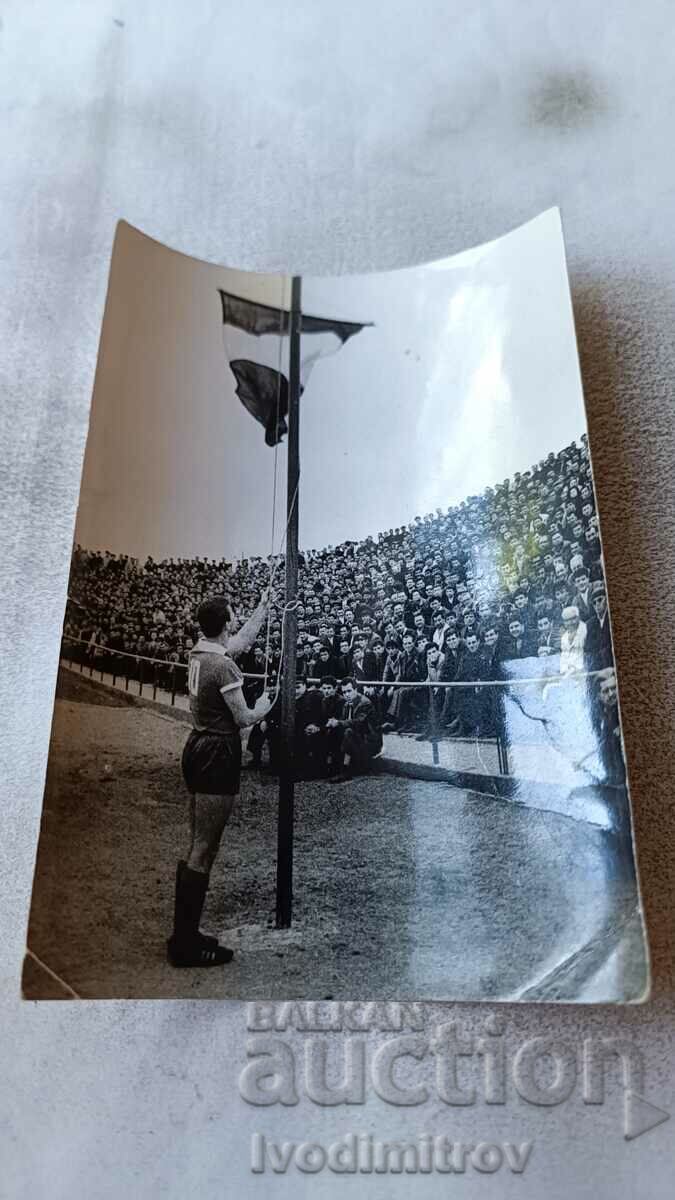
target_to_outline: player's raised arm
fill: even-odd
[[[229,637],[227,644],[228,653],[234,657],[246,652],[253,644],[266,617],[269,601],[269,592],[265,590],[259,603],[253,613],[239,630],[238,632]]]

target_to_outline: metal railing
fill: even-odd
[[[104,645],[64,634],[62,638],[62,658],[72,667],[79,667],[79,673],[92,678],[97,675],[102,683],[106,674],[112,676],[112,684],[115,688],[123,680],[125,692],[129,692],[131,682],[138,682],[138,695],[143,696],[144,688],[152,692],[152,698],[156,700],[158,691],[162,691],[170,695],[172,707],[176,702],[176,697],[179,691],[187,695],[187,664],[135,654],[127,651],[119,651]],[[183,672],[183,679],[178,675]]]
[[[108,646],[85,639],[62,635],[62,657],[71,667],[79,667],[79,672],[104,683],[106,675],[111,676],[113,688],[123,682],[125,692],[129,693],[132,682],[137,684],[137,695],[143,698],[144,692],[156,701],[159,691],[168,696],[171,706],[175,706],[177,694],[187,695],[187,664],[113,649]],[[409,705],[412,720],[426,729],[425,739],[431,744],[433,765],[440,765],[439,744],[447,735],[443,721],[448,706],[443,702],[450,689],[475,690],[482,687],[505,689],[509,681],[479,681],[459,682],[438,680],[405,681],[381,680],[357,680],[357,687],[374,701],[385,724],[394,693],[415,691],[427,693],[418,705]],[[508,747],[503,734],[496,728],[492,731],[485,730],[471,740],[496,745],[499,774],[509,775]],[[263,674],[243,672],[244,681],[273,682]],[[305,683],[321,685],[321,677],[307,676]]]

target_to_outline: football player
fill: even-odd
[[[266,616],[268,598],[266,593],[254,613],[238,632],[234,633],[235,618],[228,600],[222,596],[207,599],[200,605],[197,616],[202,636],[190,652],[188,663],[188,687],[193,726],[182,755],[182,772],[191,797],[191,840],[187,859],[178,863],[176,880],[174,930],[167,943],[168,960],[175,967],[206,967],[222,965],[231,961],[234,952],[198,930],[209,881],[209,875],[240,787],[241,745],[240,729],[262,721],[272,707],[267,695],[261,696],[250,709],[244,699],[242,674],[233,657],[244,652],[253,644]]]

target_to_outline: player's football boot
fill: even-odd
[[[224,965],[232,961],[234,953],[230,948],[218,945],[207,945],[200,941],[195,941],[191,944],[177,942],[175,938],[170,938],[167,943],[167,957],[170,964],[176,968],[201,968]]]

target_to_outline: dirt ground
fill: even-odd
[[[60,676],[28,941],[33,956],[26,959],[22,989],[27,998],[68,998],[68,987],[83,998],[131,997],[457,999],[495,998],[600,999],[635,998],[644,990],[645,964],[637,929],[634,878],[619,866],[608,832],[555,813],[530,810],[443,783],[376,775],[345,785],[303,783],[296,785],[294,921],[289,932],[274,929],[277,782],[260,772],[244,772],[241,798],[229,825],[213,874],[203,924],[236,950],[233,964],[213,970],[177,971],[167,965],[163,946],[171,925],[175,863],[185,849],[187,802],[179,762],[188,727],[173,716],[140,707],[123,694],[109,694],[64,670]],[[602,977],[603,995],[593,991],[593,978]]]

